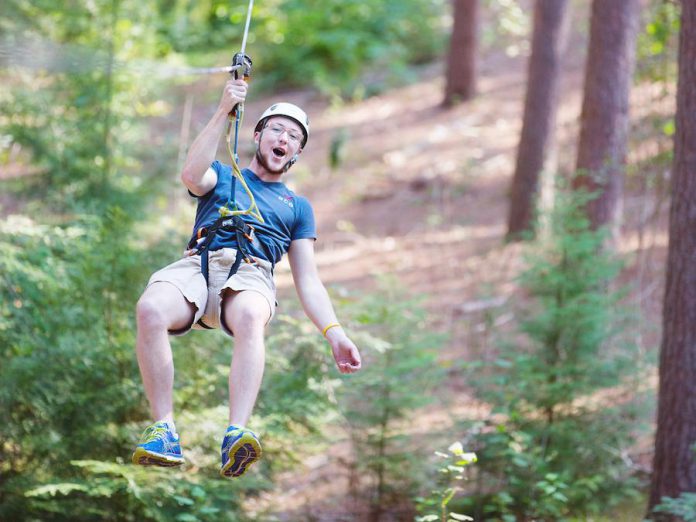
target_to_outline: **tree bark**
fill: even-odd
[[[669,241],[663,314],[663,331],[660,358],[657,427],[649,510],[659,503],[663,496],[676,497],[682,492],[696,492],[696,461],[692,447],[696,439],[696,157],[696,2],[684,1],[682,5],[677,96],[677,105],[669,228]],[[675,517],[663,517],[658,520],[673,520]]]
[[[589,49],[586,67],[577,167],[580,174],[574,181],[574,187],[598,193],[598,197],[587,205],[588,215],[594,229],[607,224],[616,232],[621,211],[621,201],[623,190],[623,173],[629,124],[629,96],[635,61],[635,54],[639,9],[639,0],[624,0],[618,1],[594,0],[592,6]]]
[[[477,60],[477,40],[479,9],[479,0],[453,0],[453,12],[454,20],[447,65],[446,85],[443,106],[448,107],[470,99],[474,96],[476,88]]]
[[[519,239],[522,233],[532,229],[539,183],[539,177],[547,158],[547,151],[555,122],[559,71],[562,53],[565,46],[566,34],[567,0],[537,0],[535,4],[532,49],[528,67],[528,77],[523,119],[523,125],[518,150],[516,166],[511,187],[510,206],[508,218],[508,239],[514,240]]]

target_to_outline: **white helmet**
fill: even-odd
[[[279,102],[266,109],[257,122],[255,129],[255,133],[261,131],[266,120],[271,117],[276,116],[281,116],[289,118],[293,120],[300,125],[304,135],[304,138],[301,145],[303,148],[306,144],[309,136],[309,119],[306,113],[296,105],[285,102]]]

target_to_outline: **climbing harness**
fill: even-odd
[[[237,213],[236,215],[220,216],[212,224],[200,227],[191,238],[187,246],[190,256],[201,255],[201,269],[207,284],[208,280],[208,257],[209,247],[217,234],[221,231],[234,232],[237,245],[237,251],[236,258],[229,273],[228,278],[237,272],[242,260],[250,264],[256,264],[256,260],[249,254],[249,248],[252,244],[260,247],[271,263],[273,258],[266,245],[257,237],[255,227],[245,222]],[[235,176],[231,182],[231,195],[235,193]]]
[[[201,272],[204,277],[207,287],[209,283],[209,247],[216,235],[221,231],[233,232],[237,243],[236,256],[228,274],[227,279],[236,274],[242,262],[258,265],[256,260],[249,251],[251,245],[258,245],[272,264],[273,257],[266,244],[257,237],[255,228],[246,222],[238,215],[220,216],[215,222],[210,225],[199,228],[188,243],[189,256],[200,255],[201,259]],[[231,197],[234,197],[236,179],[233,175],[231,182]],[[203,322],[202,317],[196,324],[206,329],[214,329]]]

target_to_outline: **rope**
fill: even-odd
[[[242,174],[238,163],[239,159],[237,154],[238,140],[238,133],[243,119],[244,109],[244,104],[240,102],[229,116],[226,134],[226,140],[227,148],[232,164],[233,174],[239,181],[242,187],[249,197],[250,201],[249,208],[242,210],[236,209],[236,204],[231,199],[235,196],[231,193],[226,206],[220,207],[219,212],[221,216],[250,215],[262,223],[265,222],[256,203],[254,196],[247,184]],[[245,57],[245,51],[253,6],[253,0],[249,0],[248,10],[240,53],[243,58]],[[235,123],[234,142],[234,147],[232,147],[231,140],[231,133],[233,118]],[[240,66],[230,71],[230,73],[237,73]]]
[[[227,149],[231,159],[232,164],[233,174],[238,180],[249,197],[250,201],[249,207],[245,210],[231,209],[231,195],[227,205],[228,206],[220,207],[219,212],[221,216],[246,215],[251,215],[262,223],[265,223],[256,203],[254,196],[247,184],[241,172],[238,162],[235,158],[236,154],[232,149],[231,140],[232,116],[229,119],[226,135],[226,141]]]

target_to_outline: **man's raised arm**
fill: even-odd
[[[244,102],[247,91],[247,84],[243,79],[227,81],[218,106],[214,114],[208,123],[191,145],[181,175],[181,180],[190,192],[200,197],[214,188],[217,182],[217,176],[214,170],[210,168],[211,163],[215,160],[218,144],[228,119],[228,115],[237,104]]]

